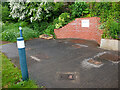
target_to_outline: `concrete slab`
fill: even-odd
[[[26,46],[27,62],[29,74],[31,79],[35,80],[38,85],[40,86],[44,86],[48,88],[117,88],[118,86],[118,64],[120,63],[115,63],[111,62],[108,60],[100,59],[99,56],[101,53],[105,54],[102,52],[109,52],[114,54],[118,54],[117,52],[105,50],[98,48],[97,43],[96,46],[94,41],[85,41],[81,43],[71,41],[71,39],[57,40],[49,40],[39,39],[35,39],[26,42]],[[12,44],[7,44],[2,46],[2,50],[1,51],[7,55],[12,61],[16,66],[20,68],[19,61],[18,51],[17,50],[16,43],[10,43]],[[92,58],[94,59],[102,62],[104,64],[100,67],[94,67],[94,65],[89,66],[89,64],[87,64],[83,65],[83,63],[86,59],[90,59],[88,58]],[[66,73],[70,73],[74,74],[76,79],[74,80],[63,80],[65,79],[60,80],[59,77],[60,74],[64,74]],[[79,47],[81,48],[79,48],[72,46],[77,44],[78,45],[84,45]],[[89,47],[84,47],[84,46],[88,46]]]
[[[100,47],[104,49],[118,51],[120,51],[120,46],[119,48],[120,42],[120,40],[108,39],[101,39],[101,42]]]

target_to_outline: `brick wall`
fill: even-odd
[[[100,24],[99,22],[100,18],[98,17],[91,17],[87,18],[77,18],[73,21],[69,23],[63,27],[58,29],[54,29],[54,31],[56,35],[56,36],[58,39],[67,38],[77,38],[90,40],[94,40],[100,44],[101,38],[102,30],[99,30],[98,27]],[[84,27],[80,26],[82,25],[82,20],[89,20],[89,27]]]

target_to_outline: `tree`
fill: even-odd
[[[10,16],[12,16],[14,18],[19,18],[19,20],[30,20],[30,22],[35,21],[48,20],[48,17],[49,19],[52,15],[54,11],[54,14],[59,11],[59,8],[62,7],[63,4],[61,3],[57,4],[59,3],[49,2],[28,2],[28,0],[23,2],[22,1],[22,0],[20,1],[22,2],[15,2],[12,0],[10,0],[10,11],[11,9]],[[57,5],[57,8],[54,7]]]

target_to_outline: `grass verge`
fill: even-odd
[[[21,71],[16,67],[15,67],[13,63],[11,63],[10,59],[8,59],[5,55],[0,52],[0,56],[2,59],[2,88],[38,88],[38,87],[35,83],[34,81],[30,80],[26,81],[22,81]]]

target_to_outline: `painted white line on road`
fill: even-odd
[[[112,63],[117,64],[120,63],[120,61],[111,61]],[[110,60],[109,60],[110,61]]]
[[[89,47],[86,45],[80,44],[76,44],[74,45],[78,45],[82,47]]]
[[[98,57],[106,53],[110,53],[108,52],[102,52],[98,53],[98,54],[94,56],[94,58]]]
[[[31,58],[39,62],[42,61],[40,59],[34,56],[30,56]]]
[[[99,57],[107,53],[111,53],[107,51],[108,52],[103,52],[99,53],[92,58],[94,58]],[[116,61],[106,60],[115,64],[116,64],[120,63],[120,61]]]

